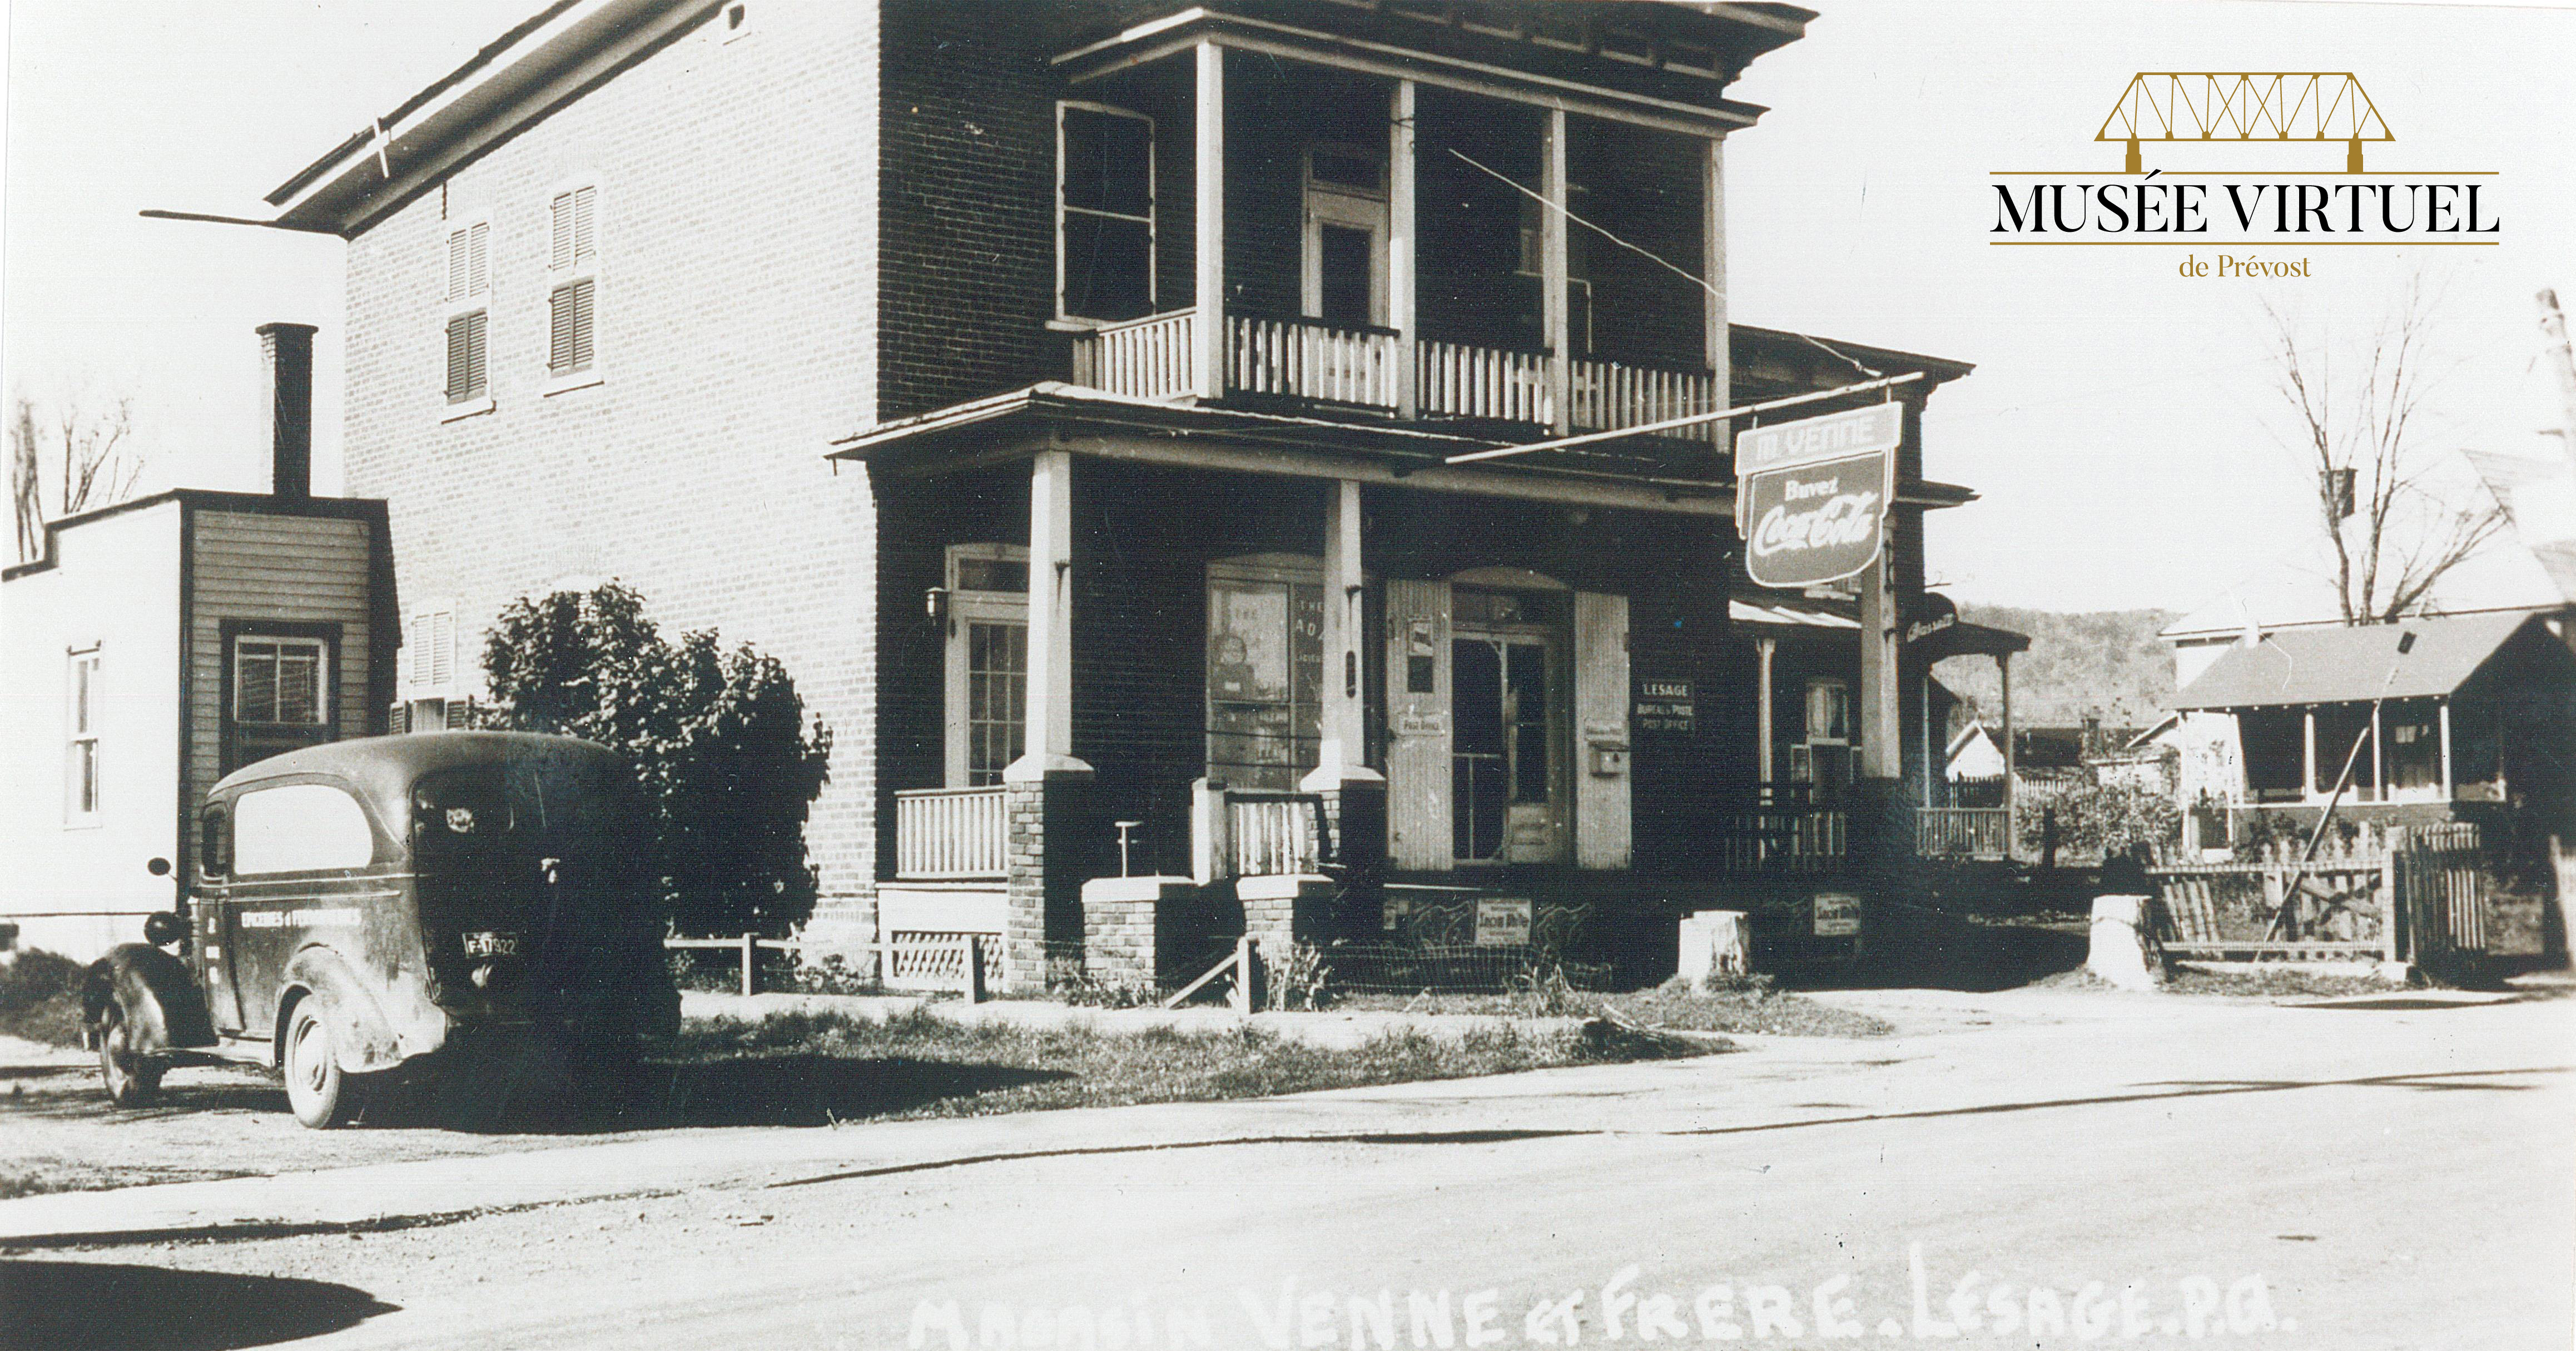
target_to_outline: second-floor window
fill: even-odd
[[[549,320],[548,375],[559,378],[590,370],[594,366],[597,294],[596,235],[597,187],[583,186],[557,193],[549,203]]]
[[[1097,104],[1062,102],[1058,104],[1059,144],[1058,211],[1058,311],[1063,318],[1114,321],[1143,317],[1155,311],[1154,162],[1154,122],[1142,115]]]
[[[489,223],[477,220],[460,224],[448,231],[444,242],[445,360],[445,393],[448,404],[461,404],[488,397]]]

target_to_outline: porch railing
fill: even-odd
[[[1196,310],[1183,310],[1109,326],[1079,336],[1073,346],[1073,379],[1076,384],[1117,394],[1143,398],[1167,398],[1194,390]]]
[[[1553,410],[1548,391],[1547,357],[1543,354],[1495,349],[1437,341],[1418,342],[1418,403],[1423,416],[1542,423],[1552,422]]]
[[[1003,787],[903,791],[896,794],[896,863],[899,880],[985,880],[1002,878],[1005,874],[1007,822]]]
[[[2009,812],[2003,808],[1923,808],[1914,809],[1919,856],[1998,860],[2009,856]]]
[[[1712,373],[1657,369],[1595,360],[1573,362],[1570,421],[1576,431],[1619,430],[1694,414],[1716,412],[1724,407]],[[1703,428],[1695,434],[1704,440],[1711,433]]]
[[[1320,796],[1309,794],[1231,791],[1227,795],[1231,821],[1233,868],[1235,876],[1262,876],[1313,873],[1322,865],[1323,804]]]
[[[1733,873],[1780,872],[1828,872],[1842,869],[1847,853],[1848,819],[1842,810],[1791,805],[1758,807],[1733,813],[1722,820],[1718,833],[1720,870]]]
[[[1228,315],[1228,388],[1242,393],[1288,396],[1342,404],[1394,408],[1399,398],[1397,378],[1402,347],[1399,335],[1387,330],[1326,325],[1317,321]]]

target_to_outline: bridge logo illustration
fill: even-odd
[[[2347,72],[2143,72],[2133,75],[2094,138],[2098,142],[2126,142],[2125,173],[2143,173],[2142,142],[2343,142],[2346,146],[2345,173],[2364,173],[2364,143],[2394,141],[2388,125],[2354,74]]]

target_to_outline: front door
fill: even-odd
[[[1458,863],[1546,863],[1563,861],[1568,834],[1561,728],[1567,712],[1555,642],[1547,636],[1526,634],[1460,635],[1451,644],[1453,713],[1452,770],[1453,856]]]

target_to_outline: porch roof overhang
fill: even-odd
[[[1403,23],[1410,15],[1342,1],[1345,14],[1320,5],[1297,10],[1256,0],[1222,0],[1175,10],[1056,53],[1050,60],[1069,83],[1079,84],[1180,53],[1200,43],[1478,94],[1694,135],[1718,137],[1753,124],[1767,108],[1722,97],[1719,92],[1756,58],[1800,39],[1814,12],[1783,4],[1632,4],[1594,0],[1541,15],[1539,5],[1489,2],[1477,22]],[[1620,52],[1590,37],[1589,16],[1583,16],[1585,37],[1570,43],[1547,36],[1548,19],[1564,19],[1568,10],[1594,10],[1651,28],[1643,53]],[[1712,53],[1715,64],[1701,69],[1666,59],[1682,42]]]
[[[1397,484],[1415,489],[1705,516],[1732,515],[1735,501],[1733,478],[1719,474],[1715,456],[1705,476],[1678,470],[1668,457],[1603,448],[1547,453],[1546,457],[1448,466],[1446,456],[1510,443],[1367,418],[1340,419],[1208,406],[1191,401],[1137,398],[1059,382],[1042,383],[877,425],[834,442],[826,458],[866,463],[872,472],[905,478],[959,472],[1027,458],[1043,449],[1209,470]],[[1977,499],[1971,488],[1927,480],[1901,482],[1896,503],[1930,509],[1956,506]]]
[[[1908,636],[1907,651],[1934,661],[1961,656],[2002,656],[2026,652],[2033,644],[2027,635],[1995,627],[1959,620],[1918,637]]]
[[[2541,622],[2528,611],[2456,616],[2389,624],[2286,631],[2266,636],[2260,643],[2231,648],[2174,698],[2174,708],[2184,711],[2288,707],[2451,696],[2526,626]],[[2400,643],[2409,632],[2416,638],[2411,651],[2400,653]]]
[[[1730,478],[1673,473],[1661,461],[1611,453],[1562,457],[1543,464],[1447,466],[1445,455],[1497,445],[1491,440],[1376,421],[1289,415],[1129,397],[1067,384],[1050,382],[886,423],[835,442],[827,458],[863,462],[875,473],[904,477],[944,474],[1016,461],[1050,448],[1101,458],[1219,471],[1383,483],[1422,490],[1706,516],[1731,515],[1735,496]]]

